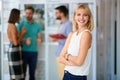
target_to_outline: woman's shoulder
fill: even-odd
[[[71,36],[76,32],[74,31],[73,31],[69,33],[69,36]]]
[[[84,31],[83,31],[81,35],[83,37],[81,38],[87,39],[88,38],[92,38],[92,36],[91,31],[87,30],[86,30]]]
[[[15,31],[16,29],[15,30],[16,26],[13,24],[8,24],[8,29],[11,33],[11,31]]]
[[[8,23],[8,27],[15,28],[16,26],[14,24]]]
[[[91,35],[91,31],[88,29],[85,30],[81,33],[88,35],[86,34]]]
[[[77,31],[73,31],[69,33],[68,37],[70,37],[71,38],[76,32]]]
[[[71,31],[70,34],[74,34],[78,32],[76,31]]]

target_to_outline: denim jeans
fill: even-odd
[[[87,80],[87,76],[77,76],[72,74],[65,70],[64,73],[64,75],[63,80]]]
[[[23,62],[23,67],[24,73],[26,76],[27,65],[29,68],[29,80],[35,80],[35,73],[37,61],[37,52],[32,52],[24,51],[22,52]],[[24,80],[25,80],[25,79],[24,78]]]

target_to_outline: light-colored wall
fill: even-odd
[[[1,55],[1,31],[0,33],[0,57]],[[0,79],[1,77],[1,56],[0,58]]]
[[[117,32],[117,80],[120,80],[120,0],[117,0],[117,29],[118,27]]]
[[[114,12],[115,8],[114,7],[115,0],[96,0],[97,2],[97,20],[98,18],[97,23],[97,80],[115,80],[113,79],[114,73],[113,75],[114,71],[114,60],[113,62],[114,58],[114,20],[115,22],[114,15],[115,15]]]
[[[120,31],[120,0],[96,0],[97,2],[97,17],[98,21],[97,24],[98,22],[97,29],[97,80],[120,80],[120,63],[119,65],[120,57],[119,59],[120,55],[120,35],[119,37]],[[115,36],[116,36],[117,41],[116,42],[117,54],[116,52],[117,58],[117,74],[114,73],[115,69],[114,70],[115,66]],[[116,27],[117,31],[117,35],[115,35],[115,25],[115,21],[117,22],[117,26]]]

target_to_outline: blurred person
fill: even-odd
[[[8,51],[8,58],[9,68],[10,76],[10,80],[20,80],[24,78],[23,65],[21,50],[21,45],[22,37],[26,32],[25,28],[23,27],[21,31],[22,31],[20,35],[15,24],[18,23],[19,23],[20,15],[20,10],[14,8],[14,9],[11,10],[8,22],[8,26],[7,31],[8,38],[10,42],[9,48]]]
[[[68,20],[68,9],[64,6],[62,5],[55,8],[56,19],[59,20],[60,20],[61,24],[60,22],[60,26],[58,32],[55,34],[61,34],[66,37],[68,36],[68,35],[72,30],[72,25],[71,21]],[[55,53],[56,55],[56,59],[57,65],[58,73],[60,80],[62,80],[62,79],[64,72],[64,65],[58,62],[58,56],[59,56],[64,45],[66,40],[66,38],[61,38],[63,39],[50,37],[51,41],[56,42],[58,42],[58,45]]]
[[[83,4],[79,5],[77,5],[79,6],[75,9],[73,17],[73,32],[70,33],[66,41],[64,48],[63,48],[61,53],[59,57],[59,62],[66,65],[64,69],[65,71],[64,70],[64,75],[63,80],[87,80],[87,76],[89,73],[91,62],[91,53],[89,52],[90,50],[91,45],[92,41],[92,36],[91,32],[93,28],[93,20],[91,12],[88,6]]]
[[[27,67],[29,67],[29,80],[35,80],[35,73],[37,61],[38,49],[37,44],[41,44],[42,40],[42,38],[41,31],[42,31],[41,27],[38,23],[34,21],[33,17],[34,13],[34,8],[30,6],[26,6],[25,9],[25,17],[26,19],[20,22],[21,23],[17,26],[19,31],[21,31],[21,28],[24,27],[26,28],[26,32],[24,36],[23,37],[24,43],[22,45],[22,50],[23,64],[24,74],[26,74]]]

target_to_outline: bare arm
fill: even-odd
[[[26,32],[26,27],[24,25],[21,30],[21,32],[20,30],[18,34],[19,36],[18,43],[19,41],[19,43],[23,41],[23,37]]]
[[[65,44],[60,54],[60,56],[64,56],[65,58],[65,55],[67,52],[68,47],[70,42],[70,40],[73,34],[73,32],[70,32],[67,39]]]
[[[67,61],[65,57],[65,56],[67,53],[68,46],[70,42],[70,40],[72,36],[73,33],[71,32],[68,36],[68,37],[64,46],[60,54],[59,58],[59,62],[64,64],[67,65],[74,65],[71,61]]]
[[[10,27],[14,29],[11,29],[10,34],[11,32],[11,37],[12,41],[15,46],[18,45],[18,40],[17,35],[17,31],[15,31],[14,27]]]
[[[75,65],[80,66],[84,63],[86,57],[88,52],[89,47],[90,48],[92,40],[92,36],[90,32],[84,32],[81,38],[80,43],[80,48],[78,56],[75,56],[69,55],[68,60],[69,61],[73,62]]]

